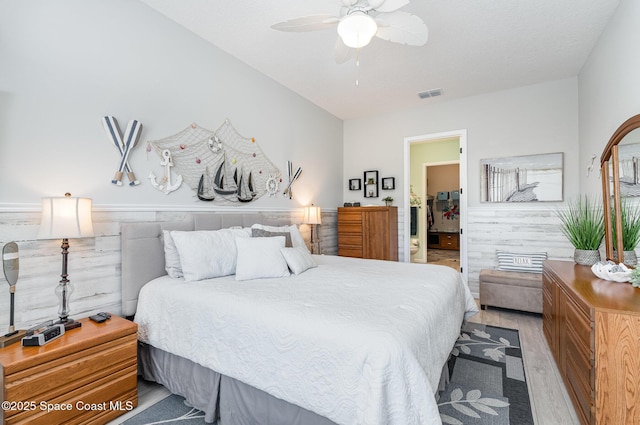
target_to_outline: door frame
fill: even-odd
[[[446,132],[435,133],[406,137],[404,139],[404,191],[403,220],[404,224],[403,229],[403,262],[410,262],[410,183],[410,144],[426,143],[438,141],[444,139],[458,138],[461,152],[459,156],[460,184],[460,232],[460,263],[462,270],[462,277],[465,283],[468,282],[468,250],[467,237],[468,233],[467,226],[468,219],[467,194],[467,129],[463,129]]]

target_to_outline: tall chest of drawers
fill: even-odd
[[[360,258],[398,261],[398,224],[397,207],[382,207],[372,206],[370,207],[344,207],[338,208],[338,255]]]

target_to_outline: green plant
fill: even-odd
[[[393,200],[394,199],[390,196],[388,196],[382,199],[382,200],[386,202],[392,202]]]
[[[581,195],[576,199],[569,201],[566,209],[558,210],[557,215],[561,221],[561,231],[568,239],[575,249],[586,250],[598,250],[604,236],[604,214],[602,206],[596,202],[589,199],[588,195]]]
[[[621,204],[622,232],[623,251],[634,251],[640,242],[640,209],[639,204],[630,202],[627,198],[623,198]],[[613,242],[614,248],[617,244],[615,215],[612,210],[612,220]]]
[[[633,287],[635,287],[640,288],[640,268],[636,268],[631,271],[630,280],[631,283]]]

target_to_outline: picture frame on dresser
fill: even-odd
[[[365,171],[363,176],[364,198],[375,198],[379,197],[379,174],[377,170],[371,170],[369,171]]]

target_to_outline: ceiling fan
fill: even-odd
[[[351,48],[358,49],[369,44],[373,36],[392,42],[414,46],[421,46],[427,43],[428,35],[428,30],[424,22],[420,17],[398,10],[409,4],[409,0],[340,0],[341,4],[339,16],[327,15],[314,15],[296,18],[272,25],[271,28],[282,31],[293,32],[302,32],[320,30],[337,26],[338,37],[335,54],[336,62],[343,63],[351,57]]]

